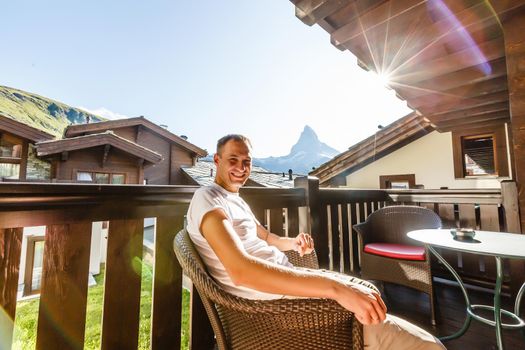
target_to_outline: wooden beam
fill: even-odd
[[[430,115],[455,111],[482,106],[491,105],[495,103],[504,102],[508,101],[508,91],[502,91],[495,93],[486,95],[482,97],[477,98],[463,99],[455,99],[451,98],[434,105],[426,106],[419,107],[418,110],[424,115]]]
[[[69,152],[68,151],[65,151],[61,152],[61,161],[66,161],[68,160],[68,156]]]
[[[519,197],[519,202],[522,233],[525,226],[525,65],[522,63],[525,62],[525,10],[508,17],[502,24],[503,28],[505,41],[505,48],[507,63],[509,94],[509,103],[511,118],[511,130],[513,145],[514,164]]]
[[[328,16],[353,3],[353,1],[349,0],[326,0],[322,1],[316,0],[299,0],[297,1],[292,1],[295,5],[295,13],[296,17],[300,19],[304,23],[311,26]]]
[[[503,41],[500,37],[487,42],[472,46],[460,51],[429,61],[425,61],[414,64],[407,64],[400,70],[393,73],[393,80],[403,83],[407,79],[414,81],[422,81],[437,76],[461,70],[470,67],[480,66],[490,61],[504,57],[505,54]]]
[[[441,122],[435,122],[436,126],[440,129],[451,129],[468,125],[472,127],[476,127],[476,125],[488,122],[493,122],[504,123],[510,120],[508,112],[496,112],[478,116],[474,116],[465,118],[461,118],[456,120],[452,120]]]
[[[402,82],[391,81],[389,85],[397,91],[400,95],[405,96],[405,92],[413,90],[420,91],[423,93],[434,90],[438,91],[442,91],[480,82],[504,76],[506,76],[506,63],[504,58],[499,59],[488,62],[492,69],[490,74],[486,74],[477,67],[469,67],[461,70],[430,78],[419,82],[414,79],[404,78]]]
[[[470,99],[478,99],[483,100],[486,96],[490,96],[493,94],[504,91],[506,94],[507,88],[506,84],[503,84],[498,87],[496,91],[490,92],[483,94],[477,94],[468,96],[468,92],[465,97],[459,94],[445,94],[441,93],[431,94],[412,99],[408,99],[407,102],[412,108],[416,109],[434,106],[439,104],[454,103],[458,105],[462,105],[462,101]]]
[[[101,164],[101,167],[104,168],[105,164],[106,164],[109,152],[111,148],[111,145],[107,144],[104,147],[104,151]]]
[[[429,119],[436,122],[450,120],[472,116],[482,115],[488,113],[496,112],[501,111],[508,111],[509,105],[507,101],[503,102],[499,102],[492,104],[463,109],[455,111],[425,115]]]
[[[503,119],[498,119],[489,121],[481,122],[470,123],[458,124],[453,124],[446,128],[440,128],[438,124],[436,127],[439,132],[458,131],[466,130],[470,130],[474,128],[481,128],[479,129],[488,128],[492,128],[500,126],[505,123],[508,122],[508,118]]]
[[[16,308],[19,271],[21,251],[23,228],[12,228],[8,229],[0,229],[0,287],[0,311],[0,325],[2,325],[0,332],[0,349],[11,349],[13,337],[14,324]]]
[[[410,100],[412,104],[416,105],[420,104],[424,104],[422,101],[430,99],[441,98],[441,97],[450,96],[462,98],[469,98],[505,90],[507,87],[507,81],[506,76],[500,76],[493,79],[486,80],[476,83],[466,82],[461,86],[449,89],[441,89],[438,86],[433,89],[424,89],[411,87],[409,86],[405,87],[403,86],[395,89],[402,95],[404,99]]]

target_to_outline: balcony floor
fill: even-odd
[[[430,309],[427,295],[406,287],[389,284],[385,284],[385,290],[389,312],[411,321],[435,335],[440,336],[449,335],[460,329],[465,318],[465,303],[460,290],[457,286],[440,283],[435,283],[437,296],[438,320],[438,325],[434,328],[430,322]],[[444,343],[448,350],[496,349],[495,329],[489,326],[473,320],[466,334],[460,338]],[[525,331],[517,331],[503,330],[505,350],[512,350],[525,349]],[[469,290],[469,294],[472,303],[492,305],[492,293]],[[513,310],[514,302],[508,297],[502,297],[502,306],[508,310]],[[522,301],[521,317],[523,318],[525,306]]]

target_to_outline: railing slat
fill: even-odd
[[[273,208],[275,209],[270,209],[270,231],[280,236],[284,236],[283,224],[283,209],[281,208]]]
[[[475,208],[474,204],[458,204],[459,215],[460,227],[467,228],[476,228],[476,221]],[[475,254],[461,253],[463,265],[463,272],[469,275],[473,276],[478,276],[480,273],[480,256]]]
[[[290,207],[292,208],[288,208],[287,212],[288,218],[288,233],[289,237],[295,237],[299,232],[299,208],[297,207]]]
[[[344,268],[344,272],[348,274],[352,271],[353,266],[352,263],[353,257],[351,253],[351,227],[349,222],[348,211],[348,204],[343,204],[339,206],[339,213],[342,231],[341,233],[342,237],[342,248],[343,254],[342,256],[344,260],[343,264]]]
[[[183,226],[183,217],[179,216],[177,217],[161,217],[157,218],[155,238],[155,254],[153,290],[151,345],[151,349],[180,349],[181,339],[182,286],[182,270],[173,250],[173,240],[176,234]]]
[[[438,213],[442,220],[443,228],[451,228],[455,227],[455,221],[454,204],[439,204],[438,209]],[[458,268],[458,253],[447,249],[443,249],[439,252],[453,268],[456,269]]]
[[[358,223],[357,218],[357,212],[355,203],[348,203],[348,211],[350,230],[351,238],[350,236],[351,252],[351,268],[352,272],[357,272],[360,267],[360,259],[359,261],[360,254],[359,249],[357,232],[353,229],[353,225]]]
[[[105,280],[104,305],[102,327],[102,349],[137,349],[138,341],[142,260],[144,221],[143,218],[133,220],[111,220],[109,225]]]
[[[12,228],[10,229],[0,229],[0,349],[10,349],[12,344],[17,295],[17,290],[18,284],[23,228]]]
[[[480,222],[481,230],[488,231],[500,231],[499,218],[499,210],[498,206],[494,205],[480,205]],[[483,258],[485,269],[485,274],[489,277],[495,279],[496,275],[496,268],[495,259],[492,257],[484,256]]]
[[[206,349],[214,349],[214,333],[206,313],[204,305],[196,288],[192,285],[191,296],[191,305],[190,316],[191,320],[190,325],[190,334],[189,349],[195,350]]]
[[[331,204],[330,207],[331,232],[332,252],[332,259],[333,263],[332,267],[333,271],[341,272],[340,261],[341,255],[340,248],[341,250],[340,241],[340,229],[339,213],[338,209],[339,205],[337,204]]]
[[[89,264],[92,225],[90,221],[63,225],[51,225],[47,227],[45,238],[41,291],[38,320],[36,349],[82,349],[84,344]]]

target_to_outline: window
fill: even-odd
[[[102,184],[126,184],[126,175],[119,173],[109,173],[95,172],[77,171],[77,182],[88,182]]]
[[[465,176],[488,175],[493,175],[497,172],[495,171],[494,146],[494,141],[492,136],[488,135],[487,136],[471,137],[465,137],[462,139],[464,160],[464,172]]]
[[[381,175],[379,181],[380,179],[380,189],[407,189],[415,187],[415,174],[403,174],[401,175]]]
[[[13,179],[20,179],[20,170],[22,158],[23,141],[20,139],[10,135],[0,133],[0,178]]]
[[[455,178],[493,176],[504,177],[509,176],[507,145],[507,141],[505,129],[505,124],[485,129],[458,131],[453,131],[452,134],[454,166],[454,172]]]
[[[24,284],[23,296],[39,293],[41,286],[41,280],[43,263],[44,243],[44,236],[28,236],[27,241],[26,265],[25,269]]]

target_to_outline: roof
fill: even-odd
[[[160,154],[126,139],[116,135],[110,131],[107,132],[74,137],[64,139],[40,142],[36,144],[37,154],[39,156],[47,156],[64,152],[79,150],[105,145],[109,145],[136,157],[152,163],[159,163],[163,158]]]
[[[0,115],[0,131],[5,131],[17,136],[28,140],[32,142],[36,142],[40,141],[51,140],[55,138],[55,136],[25,124],[17,121],[10,117],[2,115]]]
[[[71,125],[67,127],[64,134],[66,138],[82,135],[89,133],[98,132],[127,127],[140,125],[150,130],[163,137],[171,142],[175,143],[200,157],[203,157],[207,155],[207,151],[204,150],[189,142],[141,116],[133,118],[114,120],[85,124],[81,124]]]
[[[290,188],[294,187],[294,179],[300,175],[292,174],[292,180],[289,180],[289,175],[287,174],[271,172],[259,166],[253,166],[249,179],[256,184],[266,187],[275,188]],[[213,161],[200,159],[193,167],[183,167],[182,170],[201,186],[206,186],[211,184],[214,182],[216,171],[216,167]]]
[[[510,121],[505,45],[502,23],[525,8],[525,0],[473,1],[444,1],[390,0],[374,1],[290,0],[296,7],[296,16],[308,25],[317,24],[329,33],[331,43],[339,49],[351,51],[357,58],[359,65],[365,69],[374,71],[388,79],[390,87],[394,89],[399,97],[406,100],[408,105],[429,119],[439,132],[485,126],[490,127]]]
[[[410,143],[434,130],[430,123],[423,117],[415,113],[410,113],[378,131],[374,134],[350,147],[347,151],[343,152],[314,170],[309,174],[319,178],[321,184],[327,184],[334,181],[335,177],[344,177],[353,172],[377,160]]]

